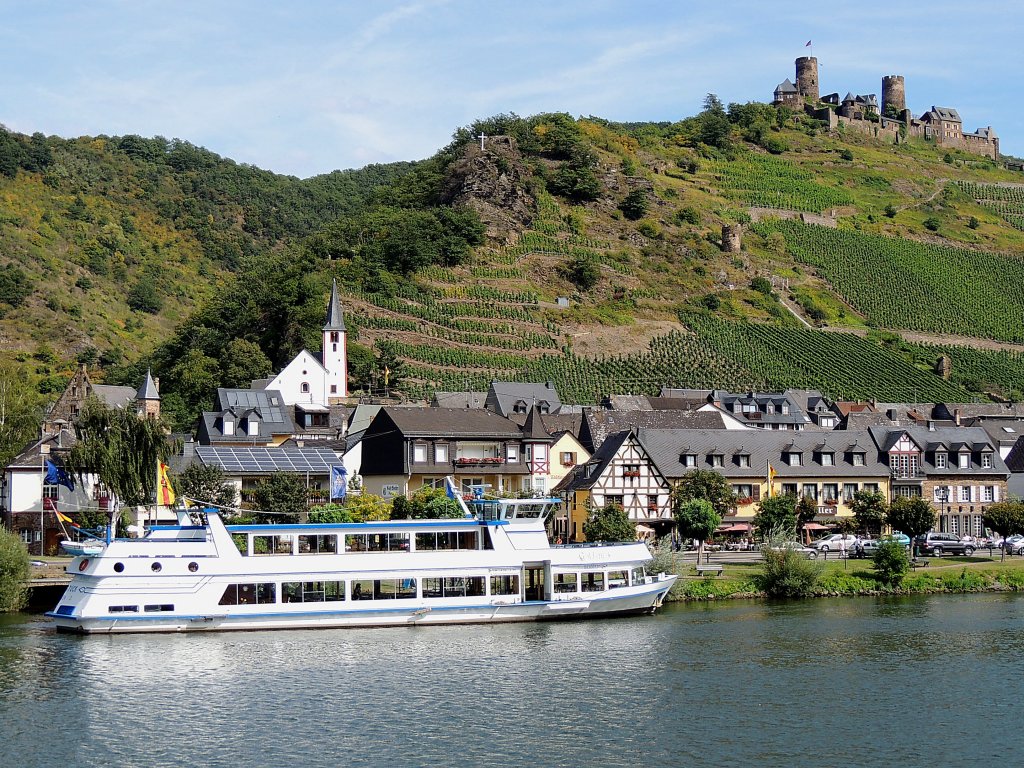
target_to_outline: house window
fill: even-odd
[[[697,467],[697,454],[683,454],[680,458],[682,465],[688,467]]]
[[[625,464],[623,467],[623,477],[628,478],[640,478],[640,465],[636,464]]]
[[[724,455],[720,454],[713,454],[709,456],[711,467],[724,467]]]
[[[612,504],[618,504],[619,506],[623,506],[623,495],[605,495],[605,506]]]
[[[300,386],[300,391],[303,393],[309,393],[310,391],[310,386],[308,382],[302,382]]]
[[[336,394],[337,392],[337,385],[333,384],[331,385],[330,386],[330,393],[332,394]]]
[[[960,469],[970,468],[970,454],[966,452],[963,452],[958,455],[959,462],[958,465]]]
[[[817,500],[818,496],[818,491],[817,484],[804,484],[802,487],[802,495],[813,500]]]
[[[518,461],[519,451],[518,445],[510,444],[506,446],[506,463],[515,463]]]
[[[576,465],[576,454],[573,452],[560,452],[560,462],[562,466],[569,467]]]
[[[853,466],[865,466],[865,454],[861,452],[854,452],[852,455],[852,462]]]
[[[863,483],[863,490],[873,493],[879,493],[879,487],[878,483]]]
[[[436,444],[434,447],[434,461],[437,465],[449,462],[449,446],[446,444]]]
[[[742,500],[752,499],[753,494],[752,485],[747,484],[732,485],[732,490],[735,496],[743,503]]]
[[[330,331],[330,343],[337,343],[339,340],[339,331]]]
[[[222,431],[224,435],[234,435],[234,421],[228,418],[224,418],[222,425]]]
[[[796,496],[798,488],[796,483],[781,483],[781,491],[782,495],[787,495]]]
[[[947,454],[944,452],[936,452],[935,457],[935,465],[936,469],[947,469]]]
[[[822,485],[822,497],[826,503],[836,503],[839,499],[839,488],[838,484],[832,483],[826,483]]]
[[[798,452],[791,452],[787,454],[788,465],[793,466],[800,466],[802,462],[802,454]]]
[[[992,454],[987,452],[981,453],[981,464],[983,468],[992,468]]]
[[[834,453],[830,452],[822,452],[820,455],[820,462],[822,466],[834,466],[835,463],[834,458]]]
[[[413,463],[427,463],[427,444],[414,444],[413,449]]]
[[[43,484],[42,499],[48,499],[55,500],[59,498],[59,486],[55,484]]]
[[[750,468],[750,454],[738,454],[736,458],[738,467]]]
[[[995,486],[988,485],[982,487],[982,502],[990,502],[994,501]]]
[[[894,486],[893,491],[894,496],[908,498],[921,497],[921,486],[911,485],[909,486]]]
[[[855,483],[843,483],[843,495],[842,497],[844,502],[849,502],[853,500],[858,490],[858,485]]]
[[[959,486],[959,502],[971,502],[971,490],[970,486]]]

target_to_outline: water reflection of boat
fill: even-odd
[[[651,612],[659,607],[676,576],[646,574],[644,566],[652,558],[644,543],[551,546],[545,532],[545,518],[558,503],[558,499],[507,499],[471,502],[465,519],[406,520],[340,524],[225,525],[217,511],[208,510],[202,525],[194,525],[183,510],[176,526],[154,526],[143,539],[114,539],[97,553],[81,553],[67,568],[75,577],[51,615],[59,629],[91,633],[400,625],[541,620]]]

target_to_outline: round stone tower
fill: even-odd
[[[796,85],[799,96],[804,99],[810,99],[813,103],[817,103],[820,97],[819,91],[818,64],[816,57],[801,57],[796,59]]]
[[[890,75],[882,77],[882,102],[881,107],[883,116],[888,114],[891,110],[897,117],[906,109],[905,86],[904,77],[899,75]]]
[[[742,246],[742,226],[738,224],[727,225],[722,225],[722,251],[729,253],[740,253]]]

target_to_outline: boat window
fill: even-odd
[[[416,549],[420,551],[443,550],[455,550],[478,549],[478,531],[451,531],[416,533]]]
[[[491,595],[518,595],[520,592],[518,575],[507,575],[503,576],[490,576],[490,589]]]
[[[613,570],[608,572],[607,580],[609,589],[624,587],[628,586],[628,574],[626,570]]]
[[[198,571],[199,567],[198,563],[193,561],[194,562],[190,562],[188,566],[188,570],[193,573]]]
[[[144,610],[146,612],[174,612],[174,604],[153,604],[151,605],[145,605]]]
[[[241,583],[241,584],[228,584],[218,604],[223,605],[240,605],[276,603],[276,585],[272,583]]]
[[[416,597],[416,584],[415,579],[379,579],[375,580],[359,580],[353,581],[351,600],[368,600],[409,599]]]
[[[582,592],[598,592],[604,590],[604,572],[585,572],[581,574],[582,582]]]
[[[377,533],[373,534],[346,534],[345,539],[345,550],[351,552],[409,551],[411,538],[409,533]]]
[[[151,570],[155,573],[161,572],[162,568],[162,567],[161,563],[157,562],[153,562],[151,566]]]
[[[108,613],[126,613],[124,612],[136,613],[139,611],[139,607],[136,605],[120,605],[116,606],[108,606]]]
[[[124,572],[125,565],[121,562],[116,562],[113,567],[113,570],[118,573]]]
[[[333,554],[337,552],[337,536],[333,534],[319,534],[317,535],[299,535],[298,540],[298,550],[299,554]]]
[[[423,597],[449,597],[483,596],[485,587],[484,577],[470,577],[456,576],[458,577],[428,578],[423,580]]]
[[[644,569],[641,565],[640,567],[634,567],[632,570],[632,583],[634,585],[643,583],[645,575]]]
[[[322,602],[339,602],[345,600],[345,581],[318,581],[316,582],[286,582],[281,584],[281,599],[283,603]]]
[[[292,554],[294,537],[291,535],[255,535],[252,537],[253,545],[253,554],[258,555],[288,555]]]
[[[248,540],[246,534],[233,533],[231,536],[233,542],[241,555],[246,556],[249,554],[248,547]]]
[[[573,593],[577,592],[578,573],[554,573],[554,591],[557,593]]]

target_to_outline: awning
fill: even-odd
[[[810,522],[803,525],[804,530],[826,530],[830,529],[835,526],[825,525],[813,522]]]
[[[638,533],[653,533],[656,531],[652,528],[643,524],[637,524],[636,529]]]
[[[723,528],[719,528],[718,531],[723,533],[728,532],[747,532],[751,530],[751,525],[747,523],[736,523]]]

